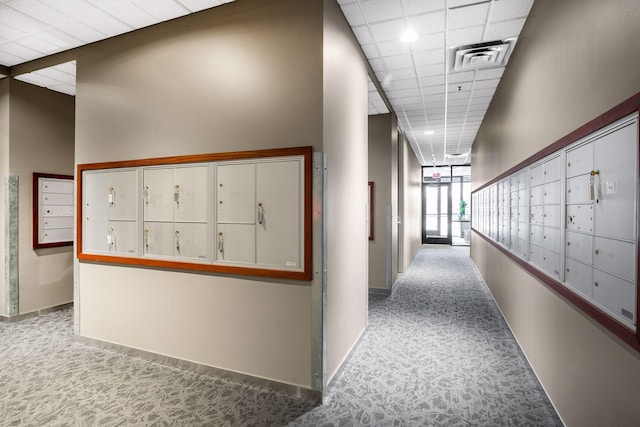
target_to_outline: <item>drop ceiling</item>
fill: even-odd
[[[468,164],[471,146],[505,69],[505,63],[511,53],[477,45],[489,42],[500,42],[489,46],[509,44],[513,48],[533,4],[532,0],[337,0],[341,7],[375,74],[369,81],[369,114],[387,113],[390,107],[397,114],[399,127],[407,136],[419,160],[423,165]],[[10,67],[157,23],[230,2],[235,0],[0,0],[0,66],[0,77],[9,73]],[[75,61],[13,77],[27,82],[69,94],[75,94]],[[418,36],[417,40],[407,44],[399,39],[406,29],[412,29]],[[467,66],[462,69],[454,69],[457,55],[459,63]]]

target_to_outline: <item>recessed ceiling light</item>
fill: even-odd
[[[435,134],[435,131],[431,130],[424,131],[424,134],[427,135],[431,135]]]
[[[400,40],[406,43],[410,43],[417,40],[420,36],[415,31],[411,29],[406,29],[402,34],[400,38]]]

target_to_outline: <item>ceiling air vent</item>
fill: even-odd
[[[503,40],[463,46],[451,49],[450,68],[450,72],[457,72],[468,71],[487,68],[502,67],[506,66],[508,60],[512,52],[517,39],[511,38]]]

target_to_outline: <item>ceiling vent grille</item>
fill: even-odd
[[[502,67],[506,66],[508,60],[512,52],[517,39],[515,37],[510,39],[470,45],[453,48],[450,61],[450,72],[458,72],[475,70],[487,68]]]

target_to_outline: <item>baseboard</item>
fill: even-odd
[[[138,349],[83,336],[75,335],[75,341],[87,345],[156,363],[171,367],[214,377],[267,390],[271,390],[299,398],[322,404],[322,391],[313,390],[298,386],[227,370],[189,361]]]
[[[28,313],[20,314],[13,316],[8,316],[0,315],[0,321],[11,323],[22,321],[31,318],[51,313],[57,311],[67,309],[73,307],[73,302],[72,302],[34,311]]]

